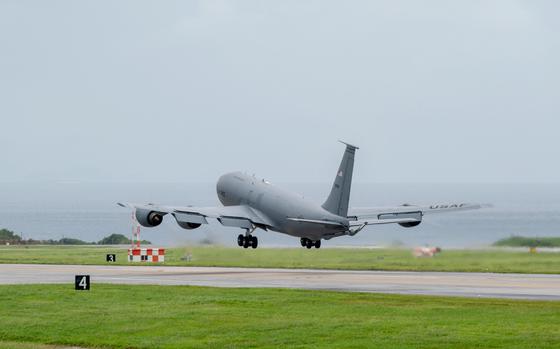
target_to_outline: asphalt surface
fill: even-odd
[[[213,267],[120,266],[10,264],[0,264],[0,284],[61,283],[74,284],[74,275],[83,274],[91,275],[92,290],[96,283],[169,285],[188,285],[226,287],[263,287],[386,293],[499,298],[560,300],[560,275],[468,273],[360,271],[288,269],[233,268]]]

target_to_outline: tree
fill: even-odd
[[[21,239],[21,237],[12,231],[5,229],[0,229],[0,241],[11,242],[19,242]]]
[[[57,241],[54,241],[55,244],[70,245],[84,245],[91,244],[91,243],[81,240],[73,238],[63,238]]]
[[[113,245],[126,244],[130,244],[132,241],[128,238],[125,236],[121,234],[111,234],[98,242],[99,245]],[[142,239],[141,243],[146,244],[151,244],[151,242]]]

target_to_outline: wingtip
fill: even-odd
[[[490,208],[494,208],[494,205],[489,203],[484,203],[480,204],[468,204],[474,209],[481,209]],[[467,207],[468,209],[468,206]]]

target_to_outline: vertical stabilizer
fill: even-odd
[[[341,143],[345,144],[346,148],[336,176],[330,193],[326,201],[322,206],[324,209],[332,213],[343,217],[347,217],[350,194],[353,170],[355,151],[360,148],[341,141]]]

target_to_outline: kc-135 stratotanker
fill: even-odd
[[[353,236],[369,225],[386,224],[394,223],[407,228],[418,226],[426,214],[478,209],[487,205],[461,203],[440,205],[418,206],[407,204],[395,207],[381,207],[349,208],[349,202],[355,153],[358,147],[342,142],[346,147],[330,193],[325,202],[321,206],[298,195],[282,189],[268,182],[240,172],[227,173],[220,177],[217,183],[217,195],[223,207],[167,206],[144,204],[119,203],[120,206],[134,208],[137,221],[144,227],[154,227],[161,224],[165,215],[170,214],[174,217],[180,227],[188,230],[197,228],[204,224],[208,224],[210,219],[215,219],[224,226],[244,229],[246,233],[238,235],[237,242],[239,246],[257,248],[259,239],[252,234],[258,229],[282,233],[300,238],[301,246],[309,248],[320,248],[322,239],[327,240],[341,236]]]

